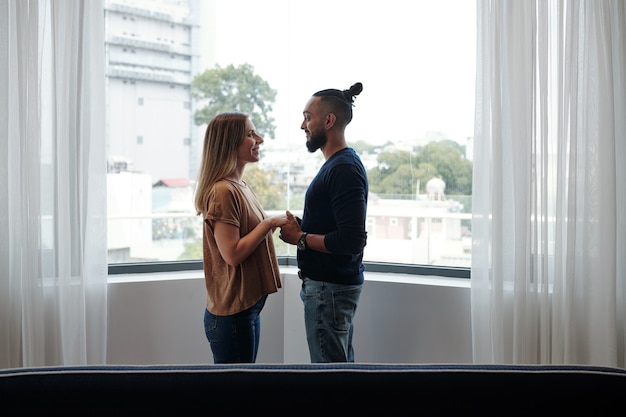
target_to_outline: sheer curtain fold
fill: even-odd
[[[6,237],[0,244],[0,353],[0,367],[94,364],[106,363],[107,270],[106,239],[106,167],[104,126],[104,29],[102,1],[74,2],[55,0],[10,0],[1,4],[0,47],[2,87],[0,94],[0,128],[5,139],[0,146],[1,165],[7,169],[0,169],[0,229]]]
[[[474,361],[480,363],[541,363],[625,366],[624,333],[624,279],[625,199],[626,188],[622,158],[626,155],[625,148],[626,12],[622,1],[498,1],[478,0],[478,54],[473,195],[472,314]],[[511,39],[522,39],[513,49]]]

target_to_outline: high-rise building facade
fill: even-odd
[[[107,97],[106,115],[107,121],[108,172],[132,171],[150,175],[153,184],[165,178],[193,178],[197,171],[198,149],[198,129],[193,123],[193,106],[190,94],[190,84],[199,68],[199,0],[105,0],[105,34]]]

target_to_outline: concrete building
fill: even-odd
[[[190,84],[200,67],[199,44],[199,0],[176,1],[172,0],[105,0],[106,102],[108,160],[109,172],[132,171],[150,175],[153,183],[163,178],[193,178],[197,170],[199,146],[198,129],[193,123],[193,105],[190,95]]]

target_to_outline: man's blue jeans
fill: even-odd
[[[205,307],[204,320],[205,333],[213,354],[214,363],[255,363],[259,345],[261,326],[260,314],[268,295],[264,295],[254,306],[248,309],[230,316],[217,316],[212,314]]]
[[[302,285],[300,295],[304,305],[304,320],[311,362],[315,363],[338,362],[354,362],[354,350],[352,344],[354,326],[353,321],[363,285],[344,285],[312,280],[302,276]]]

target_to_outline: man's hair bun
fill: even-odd
[[[362,92],[363,88],[362,82],[358,82],[354,84],[347,90],[344,90],[343,93],[346,98],[350,103],[354,103],[354,98]]]

